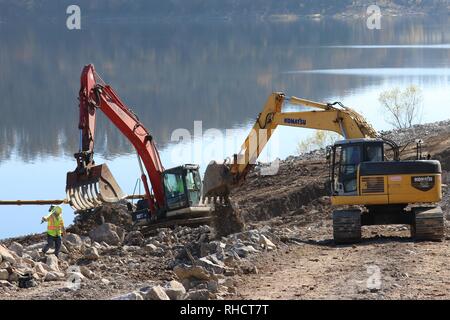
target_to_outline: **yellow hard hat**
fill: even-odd
[[[56,213],[56,215],[61,215],[62,213],[62,208],[59,206],[55,206],[52,211],[52,213]]]

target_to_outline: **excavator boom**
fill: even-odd
[[[275,130],[279,125],[324,130],[338,133],[346,139],[365,138],[377,138],[377,132],[362,116],[355,111],[337,102],[332,104],[328,103],[321,103],[295,97],[287,97],[282,93],[273,93],[269,97],[263,110],[259,115],[252,129],[243,144],[239,153],[234,156],[232,162],[220,164],[213,162],[209,164],[205,172],[203,189],[205,197],[226,197],[230,191],[233,185],[237,185],[243,181],[252,164],[254,164]],[[313,110],[293,112],[283,112],[283,107],[287,104],[308,107]]]
[[[116,202],[126,197],[116,182],[106,165],[95,165],[93,158],[94,151],[95,123],[96,110],[100,109],[132,144],[138,153],[138,160],[141,167],[142,179],[149,204],[150,211],[154,212],[159,207],[163,207],[165,199],[162,179],[163,167],[152,136],[142,124],[137,117],[121,100],[111,87],[102,83],[97,83],[97,79],[101,79],[95,72],[94,66],[91,64],[84,67],[81,77],[81,88],[79,94],[79,106],[80,118],[79,122],[80,138],[80,151],[74,155],[77,160],[77,167],[73,172],[69,172],[67,176],[66,190],[69,201],[76,210],[87,210],[101,205],[105,202]],[[154,194],[152,194],[142,167],[143,162],[150,180]]]

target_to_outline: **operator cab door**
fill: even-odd
[[[201,178],[198,169],[187,169],[186,172],[186,184],[188,195],[189,206],[196,205],[199,203],[202,192],[201,188],[202,188]]]
[[[187,192],[185,184],[185,180],[182,168],[176,167],[178,168],[173,168],[164,172],[164,185],[166,200],[166,204],[169,211],[178,209],[183,208],[188,206]]]
[[[357,195],[358,193],[358,167],[361,162],[376,162],[383,161],[383,142],[373,141],[368,142],[351,142],[340,144],[333,146],[332,171],[331,170],[332,180],[332,194],[344,196]]]

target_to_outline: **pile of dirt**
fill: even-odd
[[[243,186],[233,191],[230,197],[246,223],[253,221],[258,221],[265,220],[291,212],[309,204],[314,200],[324,196],[328,195],[329,191],[326,184],[328,176],[328,170],[325,160],[305,160],[301,157],[294,157],[280,162],[279,171],[274,175],[262,175],[257,168],[250,172]]]
[[[132,218],[126,204],[108,204],[101,207],[95,209],[90,212],[79,213],[76,217],[73,224],[68,228],[68,232],[75,233],[81,235],[88,235],[89,232],[96,227],[104,223],[111,223],[115,225],[120,226],[127,231],[131,230],[133,226]]]

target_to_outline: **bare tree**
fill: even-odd
[[[340,136],[336,134],[328,131],[318,130],[312,135],[300,141],[297,146],[297,153],[302,154],[307,153],[313,150],[322,149],[334,143]]]
[[[423,108],[423,97],[420,88],[412,85],[402,91],[398,88],[395,88],[382,92],[379,97],[379,101],[381,104],[386,117],[386,121],[396,129],[410,128],[413,124],[421,121]]]

